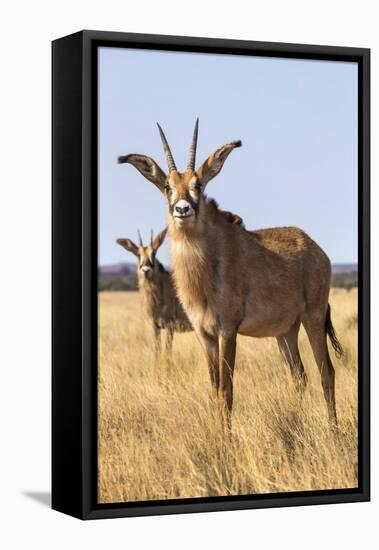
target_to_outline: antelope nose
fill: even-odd
[[[189,210],[189,206],[182,207],[182,208],[178,206],[176,206],[175,209],[178,213],[184,215],[182,214],[186,214]]]

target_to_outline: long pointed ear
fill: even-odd
[[[235,148],[241,147],[242,142],[239,140],[224,145],[217,149],[197,170],[197,174],[204,188],[209,181],[215,177],[221,170],[226,159],[233,150]]]
[[[121,156],[117,159],[119,164],[128,163],[134,166],[144,177],[157,186],[159,190],[163,192],[165,187],[166,179],[166,175],[156,162],[151,158],[144,155],[134,154],[130,154],[125,156]]]
[[[163,230],[154,238],[154,239],[152,243],[152,247],[154,251],[157,251],[159,247],[163,244],[167,232],[167,228]]]
[[[136,256],[138,257],[138,248],[134,242],[129,239],[117,239],[117,243],[128,251],[132,253]]]

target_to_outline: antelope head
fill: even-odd
[[[138,259],[137,272],[145,278],[152,278],[157,263],[156,258],[157,249],[162,245],[166,235],[167,229],[163,229],[154,239],[152,231],[151,234],[150,244],[146,246],[143,245],[141,234],[138,229],[139,245],[138,247],[131,239],[117,239],[117,243],[128,251],[135,255]]]
[[[198,120],[197,118],[190,148],[187,166],[184,172],[178,171],[165,134],[158,123],[158,127],[168,167],[167,175],[153,159],[145,155],[131,154],[119,157],[118,162],[132,164],[142,175],[156,186],[166,197],[168,203],[169,213],[177,228],[183,228],[195,225],[202,210],[204,203],[203,193],[209,181],[219,174],[227,158],[233,149],[242,146],[241,141],[233,141],[222,146],[209,156],[206,161],[195,169],[198,132]]]

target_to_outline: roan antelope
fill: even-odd
[[[308,380],[298,350],[298,334],[301,323],[306,330],[321,377],[322,386],[331,422],[337,423],[335,396],[335,371],[328,352],[327,334],[338,358],[343,352],[333,328],[329,303],[331,268],[330,260],[320,247],[303,231],[295,227],[287,227],[247,231],[239,224],[228,223],[215,202],[206,198],[204,191],[209,181],[220,172],[226,159],[234,149],[241,146],[241,141],[233,141],[222,146],[195,170],[198,123],[197,119],[195,127],[186,170],[179,173],[164,133],[158,125],[168,166],[167,175],[154,160],[144,155],[134,154],[119,157],[119,163],[130,163],[165,195],[168,205],[168,231],[174,280],[179,298],[206,353],[212,386],[229,425],[233,402],[233,376],[235,361],[237,333],[254,337],[276,337],[281,352],[289,366],[297,387],[303,391]]]
[[[166,328],[166,347],[167,351],[171,350],[174,332],[183,332],[192,331],[193,329],[177,297],[171,275],[158,260],[155,255],[165,239],[167,228],[154,237],[152,233],[150,245],[144,247],[140,233],[138,230],[139,242],[139,247],[130,239],[117,239],[117,243],[136,256],[138,260],[137,267],[138,284],[144,313],[151,323],[155,334],[155,344],[156,354],[161,350],[161,330]]]

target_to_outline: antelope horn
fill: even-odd
[[[187,171],[193,171],[195,170],[195,166],[196,152],[197,146],[198,132],[199,118],[197,118],[196,121],[193,136],[192,142],[190,148],[188,162],[187,167]]]
[[[151,229],[151,247],[153,244],[153,229]]]
[[[141,233],[139,229],[137,230],[139,241],[139,246],[141,246],[142,248],[143,244]]]
[[[163,145],[164,150],[166,157],[167,162],[169,171],[170,173],[173,171],[177,171],[177,170],[173,156],[164,133],[158,122],[157,124],[160,134],[160,135]]]

